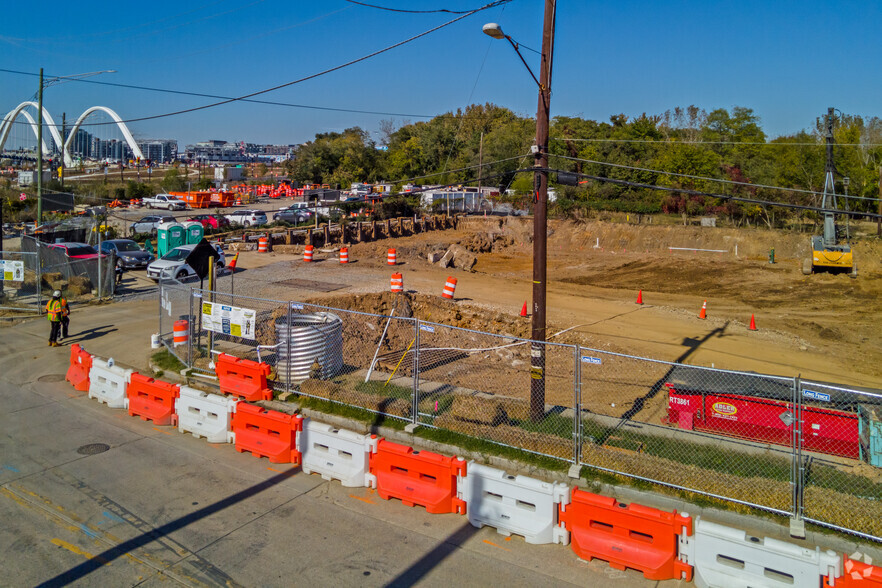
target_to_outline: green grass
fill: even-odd
[[[878,483],[863,476],[848,473],[829,466],[820,465],[812,463],[805,472],[805,485],[826,488],[864,498],[878,501],[882,500],[882,483]]]
[[[535,422],[528,419],[521,421],[512,421],[512,424],[527,431],[543,434],[552,435],[566,439],[573,439],[573,419],[552,413],[545,416],[541,421]]]
[[[355,390],[361,392],[387,398],[403,399],[410,400],[412,397],[413,389],[393,384],[384,385],[384,383],[379,381],[372,380],[367,382],[358,382],[355,386]]]
[[[299,396],[295,393],[290,397],[292,401],[297,401],[303,407],[309,408],[317,411],[379,426],[386,426],[398,430],[403,430],[408,423],[400,419],[379,414],[363,409],[322,399],[306,396]]]
[[[179,373],[187,367],[172,353],[166,348],[164,348],[152,355],[150,361],[160,372],[168,371],[176,373]]]

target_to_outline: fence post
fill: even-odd
[[[36,257],[36,283],[37,297],[38,313],[42,315],[42,263],[40,249],[38,246],[34,254]]]
[[[414,344],[413,366],[412,370],[413,376],[412,409],[412,424],[414,427],[418,425],[419,417],[418,409],[419,405],[419,382],[420,378],[419,369],[420,327],[420,323],[419,319],[415,319],[414,324],[415,329]]]
[[[574,446],[573,463],[568,472],[569,477],[579,479],[581,470],[581,452],[582,434],[581,411],[581,348],[579,344],[574,347],[574,372],[573,433]]]
[[[189,308],[188,311],[188,327],[187,350],[187,364],[191,369],[193,366],[192,350],[193,332],[194,321],[193,312],[193,292],[191,288],[188,297]]]
[[[283,348],[285,353],[286,375],[285,393],[290,393],[291,366],[290,367],[291,355],[290,345],[291,343],[291,333],[293,328],[292,321],[292,304],[289,300],[287,304],[287,321],[284,344],[279,346],[279,351],[277,351],[277,358],[279,353]]]
[[[806,538],[803,516],[804,466],[802,456],[803,430],[801,378],[798,376],[793,379],[793,401],[792,405],[793,415],[792,440],[792,470],[791,474],[792,482],[792,516],[790,520],[790,536],[796,538]]]

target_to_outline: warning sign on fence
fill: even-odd
[[[24,265],[23,261],[5,260],[0,260],[0,274],[2,274],[4,281],[15,281],[20,282],[24,280]]]
[[[207,302],[202,302],[202,324],[204,329],[213,332],[249,339],[255,339],[255,310]]]

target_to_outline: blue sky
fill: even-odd
[[[694,104],[707,110],[738,105],[753,108],[770,136],[807,129],[830,106],[867,117],[880,115],[882,38],[876,31],[882,6],[871,2],[773,2],[647,1],[596,2],[559,0],[551,115],[575,115],[602,121],[614,114],[659,114],[670,108]],[[116,69],[93,80],[232,96],[245,94],[305,76],[375,51],[452,19],[450,14],[399,14],[350,4],[341,0],[195,0],[185,3],[162,0],[109,8],[106,2],[85,0],[42,7],[38,19],[28,3],[7,3],[0,33],[0,68],[58,75]],[[509,45],[481,34],[484,22],[498,21],[509,35],[529,47],[540,49],[543,0],[515,0],[504,6],[480,12],[419,40],[342,70],[259,97],[268,101],[434,116],[476,102],[493,102],[524,115],[535,115],[536,87]],[[194,113],[130,124],[136,137],[177,138],[182,144],[207,139],[286,144],[307,141],[317,133],[357,126],[376,133],[382,119],[423,120],[412,116],[382,116],[236,103]],[[70,120],[92,105],[110,106],[126,119],[200,106],[214,100],[71,82],[46,89],[44,100],[53,117],[65,112]],[[37,78],[0,72],[0,110],[6,112],[35,93]],[[371,0],[390,7],[471,9],[489,0]],[[524,57],[538,65],[538,56],[525,50]]]

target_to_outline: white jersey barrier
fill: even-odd
[[[316,422],[309,418],[304,418],[302,431],[296,432],[296,445],[302,456],[301,469],[307,474],[318,473],[326,480],[338,479],[344,487],[376,487],[377,483],[376,477],[369,470],[370,453],[376,453],[379,439],[366,435],[361,435],[351,431],[339,429],[327,424]]]
[[[841,556],[832,551],[821,552],[820,548],[811,549],[770,538],[750,537],[745,531],[706,521],[696,516],[693,536],[681,535],[679,539],[679,556],[694,568],[694,583],[700,588],[772,588],[800,586],[819,586],[821,576],[826,576],[832,585],[833,579],[841,574]]]
[[[127,397],[126,392],[131,375],[135,370],[122,368],[113,364],[112,359],[106,360],[93,356],[89,376],[90,386],[88,396],[106,404],[110,408],[127,408]]]
[[[467,518],[473,526],[480,528],[486,525],[495,527],[499,533],[508,536],[512,534],[522,535],[529,544],[560,543],[566,546],[569,542],[569,532],[558,524],[559,505],[570,503],[570,492],[567,484],[546,482],[523,476],[512,476],[501,470],[469,462],[467,468],[467,475],[458,477],[458,497],[467,503]]]
[[[178,432],[189,432],[195,437],[203,437],[210,443],[233,443],[234,435],[231,430],[232,413],[235,412],[238,399],[200,391],[186,386],[180,386],[180,395],[175,402],[175,409],[178,419]]]

